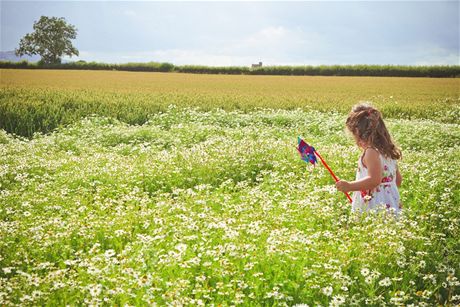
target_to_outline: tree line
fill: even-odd
[[[0,68],[35,69],[60,69],[83,70],[104,70],[127,71],[152,72],[175,72],[182,73],[215,74],[252,75],[279,75],[302,76],[376,76],[399,77],[460,77],[460,66],[456,65],[444,66],[440,65],[434,66],[415,66],[393,65],[329,65],[311,66],[307,65],[303,66],[269,66],[254,68],[242,66],[231,66],[223,67],[192,65],[185,65],[179,66],[169,63],[150,62],[142,63],[131,63],[117,64],[81,61],[62,63],[51,63],[22,61],[20,62],[0,61]]]

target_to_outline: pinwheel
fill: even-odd
[[[322,163],[324,165],[336,182],[339,181],[339,180],[321,156],[315,149],[315,148],[307,143],[302,139],[298,136],[298,145],[297,150],[299,151],[301,159],[306,162],[308,162],[314,165],[318,162],[317,161],[316,157],[318,157]],[[348,193],[344,192],[351,204],[352,200]]]

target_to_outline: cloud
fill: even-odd
[[[228,54],[216,53],[201,50],[173,49],[171,50],[162,50],[156,51],[152,54],[158,59],[161,59],[161,61],[173,62],[174,64],[181,65],[192,64],[196,65],[219,66],[248,66],[254,61],[254,57],[250,56]]]
[[[252,59],[251,62],[256,62],[261,61],[270,65],[315,64],[320,62],[313,62],[314,53],[322,53],[329,48],[331,44],[317,32],[297,27],[290,28],[278,25],[276,26],[268,26],[248,34],[240,39],[225,41],[221,41],[212,46],[207,46],[207,51],[216,54],[224,55],[228,57],[237,57],[240,59]]]
[[[272,26],[265,28],[250,36],[247,40],[249,42],[257,44],[262,42],[271,41],[277,41],[281,40],[286,37],[288,33],[287,29],[281,26]]]
[[[414,65],[460,65],[460,56],[459,51],[453,52],[447,49],[434,46],[429,47],[421,49],[415,54],[414,59],[415,57]]]
[[[197,28],[187,26],[185,33],[176,29],[173,35],[163,37],[159,34],[166,33],[163,28],[151,27],[157,31],[153,37],[139,35],[130,32],[129,41],[125,39],[124,48],[108,52],[95,52],[88,50],[81,52],[79,58],[89,61],[98,61],[112,63],[137,62],[168,62],[178,65],[247,66],[260,61],[265,65],[307,65],[384,64],[407,65],[459,65],[458,47],[453,49],[436,42],[414,35],[403,35],[406,41],[392,31],[391,36],[388,31],[380,32],[373,28],[358,31],[356,27],[340,27],[336,24],[319,26],[315,24],[290,23],[286,21],[279,20],[244,28],[229,30],[226,22],[223,28],[218,27],[208,30],[208,24],[204,24]],[[131,46],[136,46],[137,50],[130,50]]]
[[[305,55],[311,54],[326,44],[319,34],[299,28],[289,28],[279,25],[265,26],[234,39],[224,38],[209,40],[207,45],[195,46],[180,45],[174,48],[165,48],[148,51],[133,51],[103,52],[81,51],[79,59],[90,61],[101,61],[114,63],[155,61],[160,62],[168,62],[178,65],[186,65],[231,66],[247,66],[261,61],[266,65],[291,65],[308,64],[315,65],[321,63],[312,59],[305,62]]]
[[[123,14],[130,17],[137,17],[137,13],[135,11],[131,10],[127,10],[123,11]]]
[[[255,35],[250,35],[239,44],[235,43],[229,44],[223,48],[216,46],[201,49],[197,48],[176,48],[140,51],[112,52],[97,52],[82,50],[79,57],[65,58],[63,59],[74,61],[80,60],[113,63],[142,62],[168,62],[177,65],[237,66],[249,66],[253,63],[261,61],[266,65],[303,65],[364,64],[368,63],[377,64],[412,65],[460,65],[460,59],[459,54],[450,50],[431,45],[420,45],[408,46],[403,49],[390,46],[386,48],[369,52],[365,50],[360,50],[353,52],[348,52],[333,48],[329,49],[328,45],[315,46],[314,40],[307,41],[287,30],[278,29],[272,33],[259,31]],[[264,34],[267,40],[260,39]],[[311,51],[315,48],[322,51]]]
[[[80,51],[80,57],[64,57],[62,58],[68,61],[76,61],[80,60],[101,62],[110,63],[146,62],[152,61],[157,62],[168,62],[177,65],[195,65],[218,66],[248,66],[252,63],[258,62],[252,56],[248,56],[227,54],[222,54],[193,49],[161,49],[163,50],[147,51],[119,52],[102,52]]]

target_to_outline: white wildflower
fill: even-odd
[[[364,277],[369,275],[370,271],[368,268],[362,268],[361,271],[361,273]]]
[[[112,249],[108,249],[104,254],[105,258],[109,258],[115,255],[116,254],[114,250]]]
[[[180,253],[184,253],[186,250],[187,249],[187,245],[183,243],[180,243],[175,246],[175,247]]]
[[[333,292],[333,288],[331,286],[327,286],[327,287],[322,288],[322,293],[327,296],[331,296]]]
[[[96,285],[90,285],[89,287],[90,295],[94,297],[98,296],[101,293],[102,289],[102,285],[98,284]]]
[[[387,287],[391,285],[391,281],[390,278],[387,277],[379,281],[379,285],[385,287]]]
[[[332,299],[332,300],[329,305],[330,306],[339,306],[344,304],[345,302],[345,297],[342,295],[335,295]]]

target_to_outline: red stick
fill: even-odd
[[[314,151],[318,158],[320,158],[320,159],[322,163],[327,169],[332,176],[334,178],[335,182],[339,181],[339,180],[327,164],[323,159],[319,153],[315,150]],[[350,196],[347,192],[344,192],[344,193],[347,197],[350,203],[352,202],[352,200]]]

